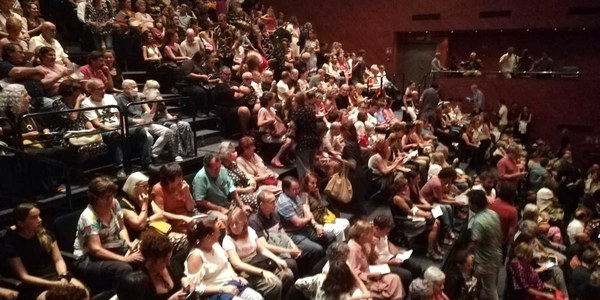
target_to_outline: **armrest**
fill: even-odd
[[[0,286],[6,288],[14,290],[18,290],[22,283],[20,280],[13,278],[4,277],[0,277]]]
[[[72,253],[64,251],[61,250],[61,255],[63,258],[68,269],[71,270],[75,261],[79,258]]]

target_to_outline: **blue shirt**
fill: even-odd
[[[194,198],[196,200],[206,200],[218,205],[228,208],[230,206],[231,202],[229,195],[236,190],[236,188],[224,167],[221,168],[217,177],[213,179],[206,171],[204,167],[195,175],[193,182]]]
[[[288,233],[298,232],[303,229],[295,226],[291,221],[292,217],[297,216],[304,219],[303,202],[299,196],[298,196],[293,199],[284,193],[281,193],[277,201],[276,210],[280,218],[280,223],[283,229]]]

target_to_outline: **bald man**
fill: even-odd
[[[56,27],[53,23],[49,22],[44,22],[42,26],[41,33],[40,35],[32,37],[29,43],[29,47],[30,51],[35,51],[38,47],[46,46],[54,49],[56,56],[56,63],[67,66],[71,63],[68,57],[63,48],[56,38]]]
[[[204,54],[204,47],[200,38],[197,36],[195,31],[191,28],[186,30],[186,38],[182,41],[180,45],[183,56],[192,57],[195,53],[200,51]]]

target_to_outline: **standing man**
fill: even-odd
[[[467,193],[470,208],[475,214],[470,223],[470,242],[468,246],[468,250],[474,253],[474,276],[482,282],[482,288],[480,294],[480,299],[499,300],[497,289],[498,287],[498,276],[499,270],[502,264],[501,235],[501,224],[498,214],[488,208],[488,202],[484,191],[478,190],[472,190]]]
[[[516,61],[517,57],[514,53],[514,49],[513,47],[509,47],[506,53],[501,56],[499,62],[500,70],[504,77],[508,79],[512,78],[512,73],[513,73],[516,65]]]
[[[233,65],[233,46],[236,40],[236,28],[228,23],[226,14],[219,14],[218,19],[218,26],[214,30],[214,38],[216,45],[216,50],[220,61],[220,65],[230,66]]]
[[[500,106],[498,112],[498,125],[500,132],[504,132],[504,130],[507,126],[509,122],[508,121],[508,109],[506,105],[506,103],[504,99],[500,99],[499,102]]]
[[[473,111],[472,114],[475,115],[482,113],[485,109],[485,97],[483,93],[478,87],[476,84],[472,84],[474,85],[471,85],[472,96],[470,97],[466,97],[467,101],[472,102]]]
[[[503,263],[506,256],[508,247],[512,242],[517,229],[518,221],[518,214],[517,210],[514,206],[514,202],[517,194],[515,187],[510,184],[504,183],[498,184],[498,190],[497,197],[493,203],[489,204],[489,209],[497,213],[499,217],[500,221],[502,237],[502,245]]]
[[[506,149],[506,154],[503,158],[499,160],[496,166],[497,169],[499,182],[508,182],[516,187],[520,180],[524,179],[527,174],[524,170],[524,166],[520,166],[518,162],[520,155],[521,150],[519,146],[515,144],[510,144]]]
[[[422,94],[420,99],[421,107],[421,114],[420,119],[427,120],[429,124],[435,124],[436,118],[436,112],[439,102],[439,86],[437,82],[433,82],[430,87],[424,90]]]

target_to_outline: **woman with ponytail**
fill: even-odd
[[[18,205],[13,211],[13,216],[16,223],[15,229],[8,232],[5,239],[4,248],[7,262],[15,277],[24,283],[20,288],[18,299],[45,299],[46,291],[54,286],[73,285],[84,288],[82,283],[71,276],[62,257],[54,236],[43,227],[39,209],[34,204],[24,203]]]

